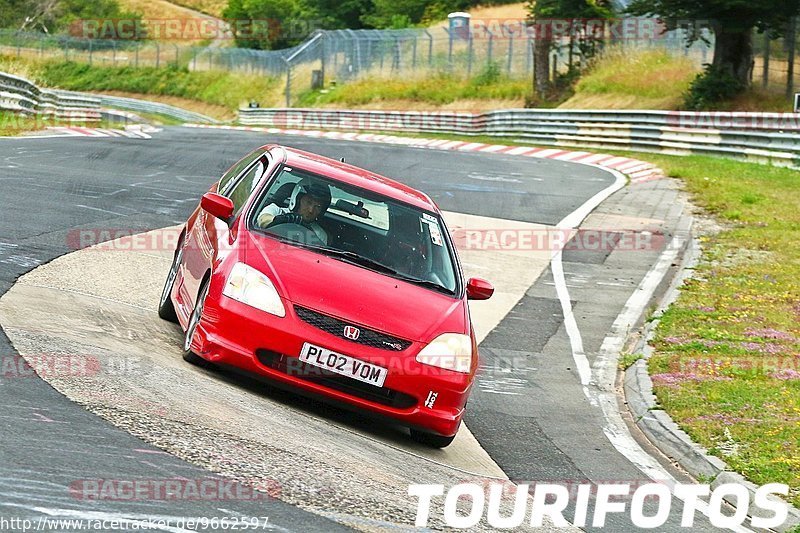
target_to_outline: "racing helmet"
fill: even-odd
[[[296,184],[291,194],[289,204],[289,210],[294,211],[299,204],[299,200],[303,195],[308,194],[314,198],[321,200],[323,207],[322,211],[327,210],[331,203],[331,193],[328,185],[309,178],[304,178]]]

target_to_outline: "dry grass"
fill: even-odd
[[[173,0],[171,3],[175,4],[203,13],[210,15],[217,18],[222,18],[222,11],[226,8],[228,3],[227,0]]]
[[[471,16],[471,24],[474,25],[479,22],[490,23],[494,24],[502,22],[502,19],[518,21],[523,20],[527,17],[528,11],[524,2],[519,3],[493,6],[480,6],[467,11]],[[428,27],[438,33],[442,32],[441,28],[448,28],[448,23],[445,19]]]
[[[194,13],[188,9],[164,0],[120,0],[120,3],[124,9],[135,12],[140,13],[145,20],[162,21],[169,21],[176,20],[181,21],[184,28],[189,28],[188,22],[192,20],[195,28],[204,20],[208,20],[212,17],[198,13]],[[197,45],[209,39],[193,38],[160,38],[156,40],[170,43],[190,45]],[[198,34],[196,33],[187,33],[187,37],[192,37]]]
[[[9,56],[2,54],[12,52],[7,47],[0,47],[0,72],[5,73],[24,78],[35,83],[35,78],[33,69],[29,68],[29,64],[21,61],[16,60]]]
[[[501,108],[523,107],[525,95],[529,92],[530,81],[526,79],[509,79],[497,71],[478,71],[471,79],[454,74],[419,70],[399,78],[374,71],[348,83],[329,89],[325,93],[307,91],[300,94],[297,105],[312,107],[329,107],[398,110],[426,110],[443,109],[473,111]]]
[[[172,105],[193,112],[200,113],[218,120],[225,121],[236,119],[237,115],[233,110],[224,106],[207,103],[197,100],[172,96],[159,95],[135,93],[120,91],[93,91],[96,93],[122,97],[135,98]]]
[[[576,94],[560,106],[566,108],[644,109],[678,109],[683,101],[683,95],[700,69],[690,57],[674,56],[664,51],[656,50],[631,51],[615,49],[606,53],[599,59],[588,73],[581,78],[576,87]]]
[[[485,100],[471,99],[458,99],[446,104],[436,104],[400,99],[388,101],[379,100],[360,105],[355,105],[350,108],[357,109],[384,110],[395,111],[450,111],[475,113],[503,109],[512,109],[524,107],[524,98],[516,99],[489,99]],[[320,108],[340,109],[342,105],[330,103],[321,105]]]

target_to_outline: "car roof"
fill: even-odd
[[[275,148],[281,149],[285,155],[285,164],[368,190],[416,207],[439,213],[438,208],[426,194],[399,182],[370,171],[336,160],[316,154],[297,149],[279,145],[265,145],[263,149],[268,150]]]

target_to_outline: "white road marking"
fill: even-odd
[[[622,348],[629,329],[643,311],[669,267],[677,256],[682,240],[676,236],[671,243],[648,272],[628,300],[612,326],[612,333],[605,338],[593,370],[584,352],[582,337],[573,313],[571,302],[563,271],[561,249],[552,257],[551,266],[558,296],[564,315],[565,328],[569,338],[572,354],[584,392],[591,405],[599,407],[605,420],[604,433],[616,450],[652,480],[666,483],[671,487],[678,483],[674,476],[643,449],[631,434],[619,411],[613,386],[616,372],[618,354]],[[575,228],[594,209],[609,196],[624,186],[626,179],[622,173],[613,169],[599,167],[615,176],[615,183],[597,194],[559,223],[558,228]],[[708,517],[710,513],[706,502],[698,502],[697,511]],[[747,532],[751,530],[739,525],[732,531]]]

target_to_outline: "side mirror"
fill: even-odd
[[[201,199],[201,208],[215,217],[227,222],[233,217],[234,208],[233,202],[228,198],[216,193],[208,192],[203,195]]]
[[[490,282],[480,278],[470,278],[467,282],[466,292],[467,294],[467,298],[471,300],[485,300],[490,298],[493,294],[494,288]]]

